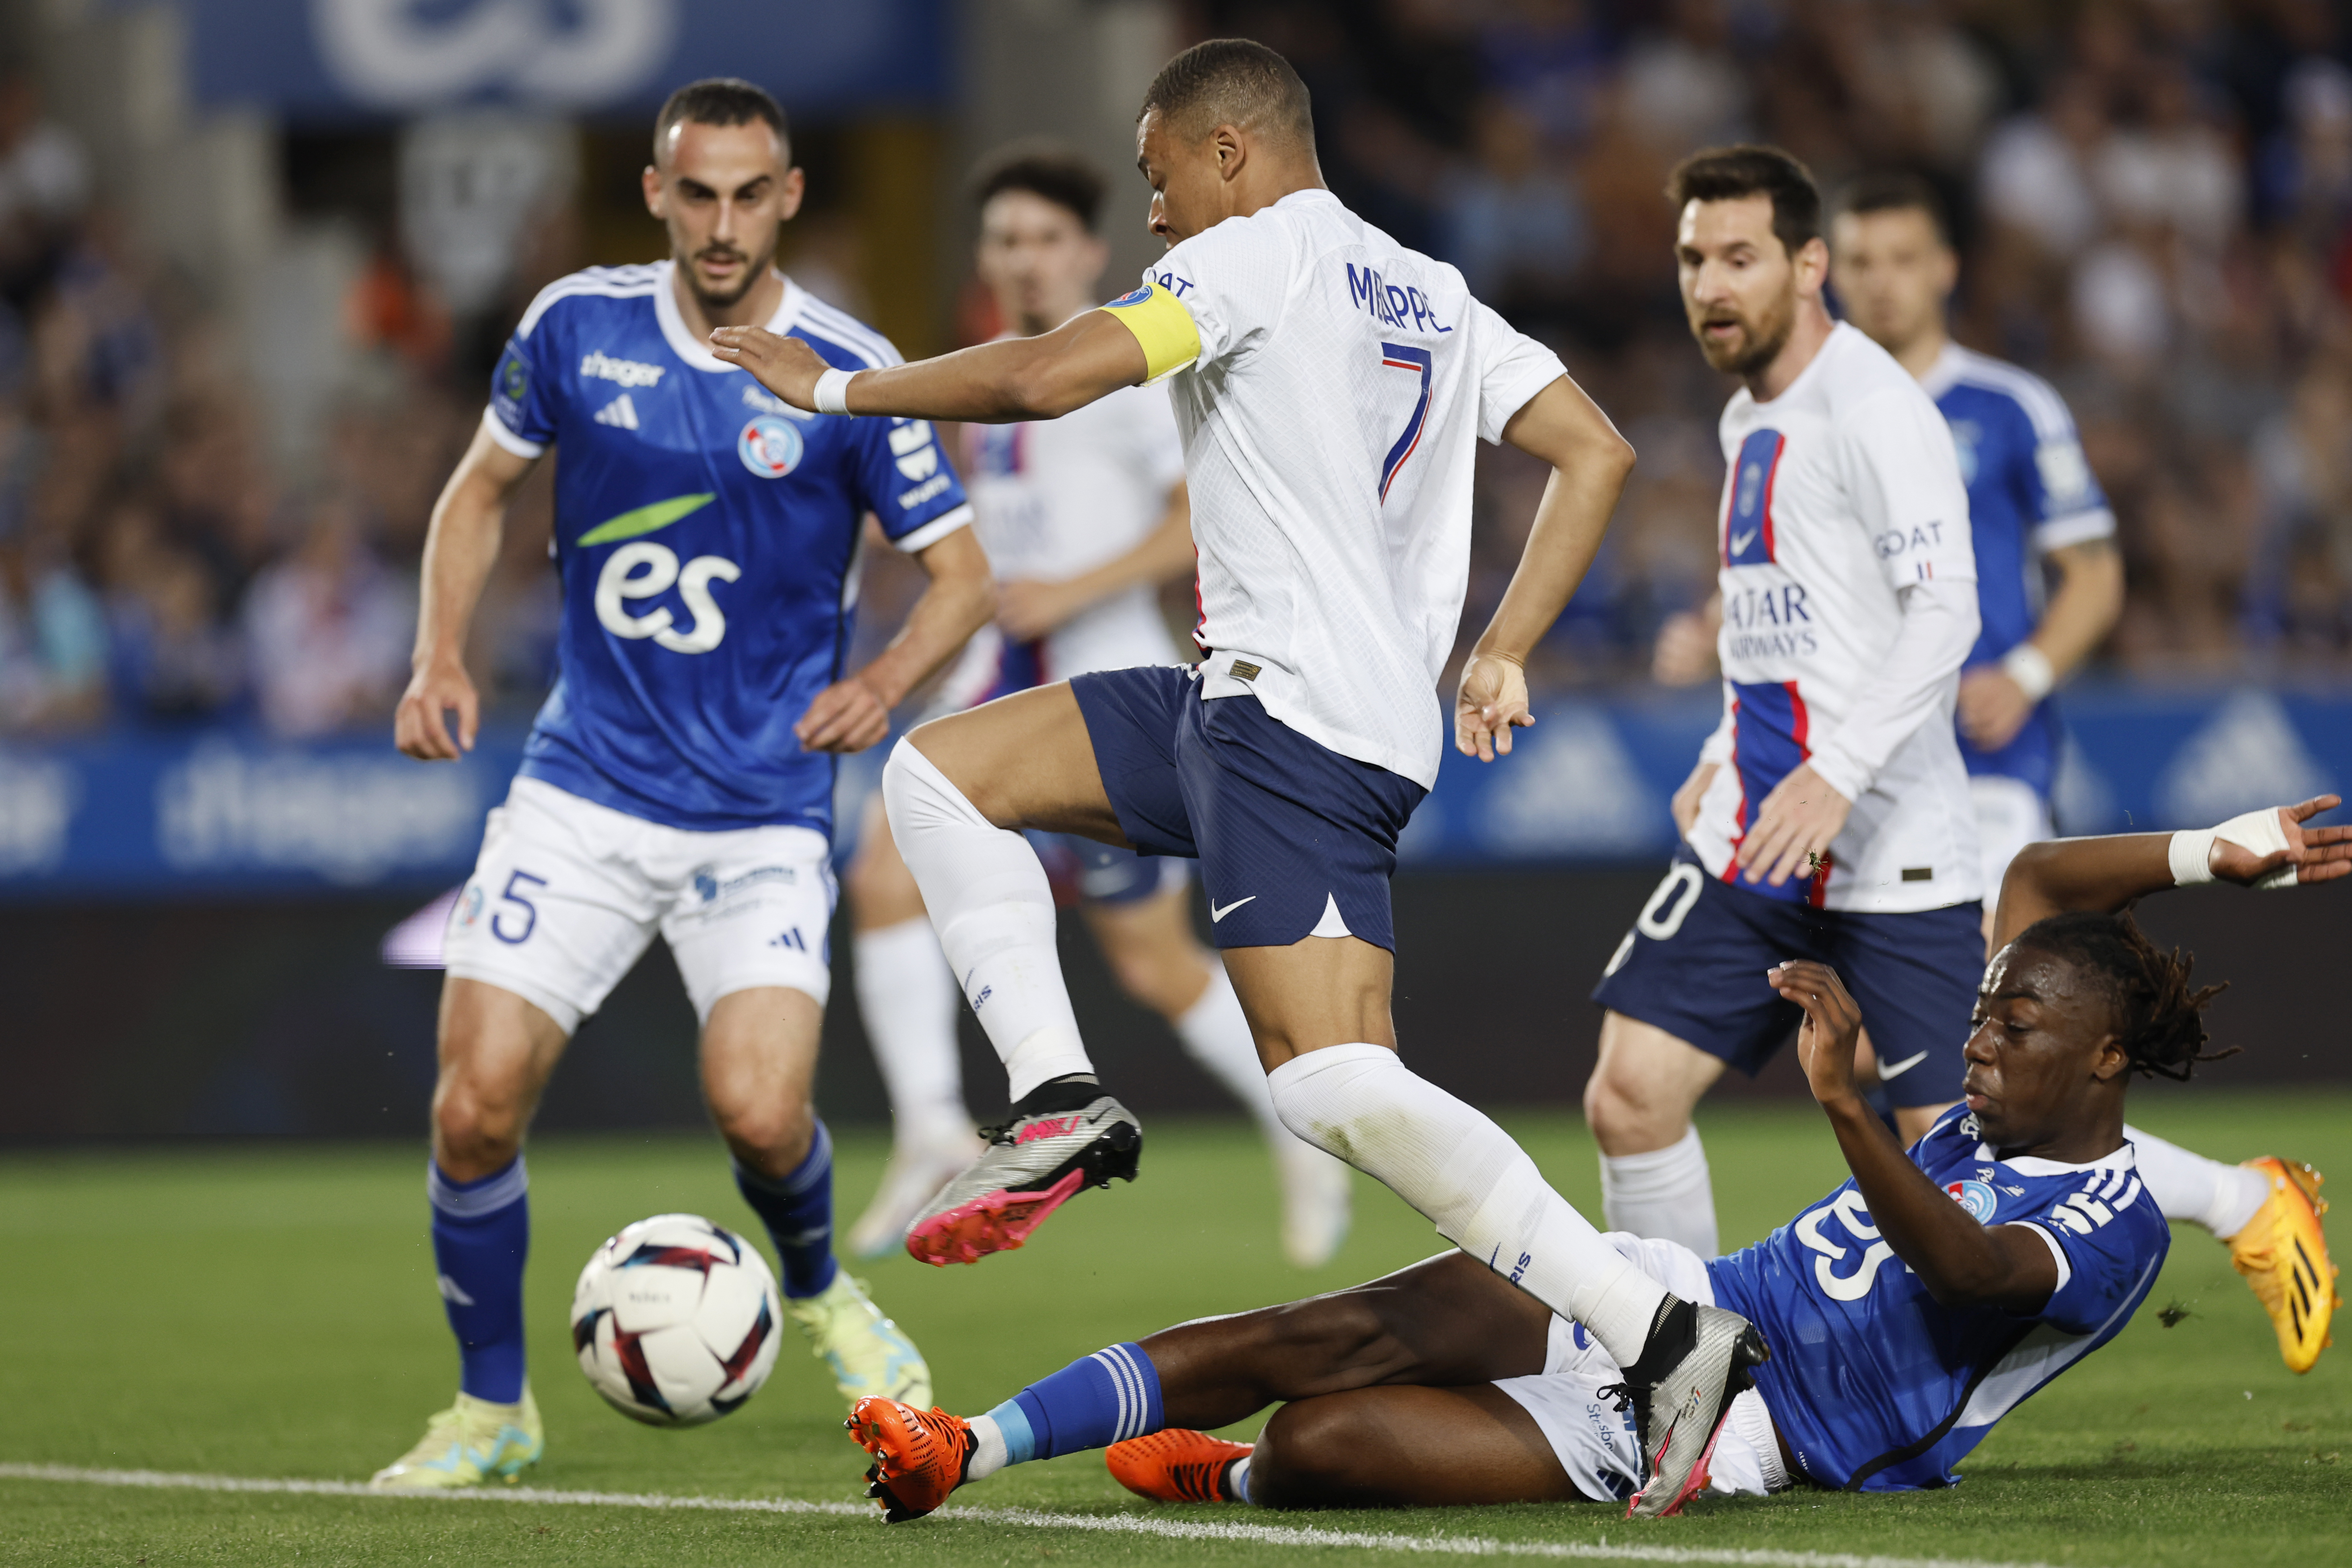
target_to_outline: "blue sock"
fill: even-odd
[[[809,1153],[794,1170],[781,1178],[769,1178],[737,1163],[734,1175],[742,1196],[764,1224],[778,1252],[782,1272],[782,1288],[786,1298],[807,1298],[823,1292],[834,1280],[839,1268],[830,1248],[832,1224],[832,1143],[824,1123],[817,1120]]]
[[[1097,1352],[1034,1384],[988,1413],[1004,1436],[1010,1464],[1100,1447],[1160,1430],[1165,1423],[1157,1369],[1137,1344],[1124,1342]]]
[[[520,1155],[501,1170],[472,1182],[453,1182],[434,1163],[428,1162],[428,1191],[433,1208],[432,1237],[439,1285],[449,1323],[460,1344],[461,1391],[477,1398],[507,1405],[520,1400],[526,1368],[521,1295],[530,1237],[527,1170]]]

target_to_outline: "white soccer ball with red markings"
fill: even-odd
[[[777,1287],[764,1258],[747,1240],[699,1215],[661,1215],[630,1225],[598,1248],[580,1275],[572,1309],[572,1340],[581,1367],[593,1387],[622,1414],[650,1425],[681,1426],[710,1422],[740,1407],[770,1375],[777,1358],[782,1310]]]

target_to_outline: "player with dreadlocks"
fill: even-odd
[[[2189,958],[2152,945],[2127,911],[2144,895],[2213,879],[2270,889],[2352,876],[2352,827],[2304,826],[2341,802],[2332,795],[2240,817],[2210,831],[2057,841],[2029,847],[2008,869],[1965,1058],[1964,1100],[1906,1152],[1855,1089],[1859,1007],[1827,964],[1791,961],[1769,972],[1775,989],[1804,1011],[1800,1057],[1853,1176],[1757,1246],[1706,1262],[1679,1244],[1613,1233],[1608,1240],[1681,1300],[1719,1304],[1755,1323],[1771,1352],[1694,1471],[1698,1489],[1755,1495],[1798,1484],[1877,1492],[1939,1486],[2000,1417],[2121,1330],[2149,1290],[2168,1250],[2167,1224],[2144,1189],[2124,1127],[2126,1087],[2134,1073],[2185,1080],[2210,1054],[2202,1010],[2221,987],[2191,985]],[[1644,1482],[1633,1390],[1583,1326],[1558,1318],[1480,1261],[1455,1252],[1353,1289],[1263,1310],[1187,1324],[1084,1358],[971,1421],[872,1397],[858,1404],[849,1427],[877,1459],[871,1489],[895,1521],[929,1511],[954,1488],[1009,1464],[1108,1444],[1113,1475],[1147,1498],[1286,1507],[1463,1504],[1630,1498]],[[1197,1429],[1236,1422],[1280,1402],[1255,1446],[1224,1442]],[[2334,1280],[2315,1269],[2297,1288],[2332,1300]]]

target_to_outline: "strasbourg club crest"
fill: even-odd
[[[739,455],[745,467],[755,475],[769,479],[782,478],[797,467],[803,454],[803,440],[798,429],[784,418],[764,413],[751,419],[742,429],[738,443]]]

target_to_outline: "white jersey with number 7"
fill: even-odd
[[[1558,357],[1473,298],[1456,268],[1403,247],[1320,190],[1297,192],[1249,216],[1228,219],[1171,248],[1135,291],[1105,306],[1137,333],[1154,379],[1166,376],[1183,441],[1199,568],[1204,699],[1255,693],[1271,716],[1331,750],[1433,786],[1446,735],[1435,682],[1453,647],[1467,584],[1475,440],[1497,441],[1507,420],[1565,370]]]

